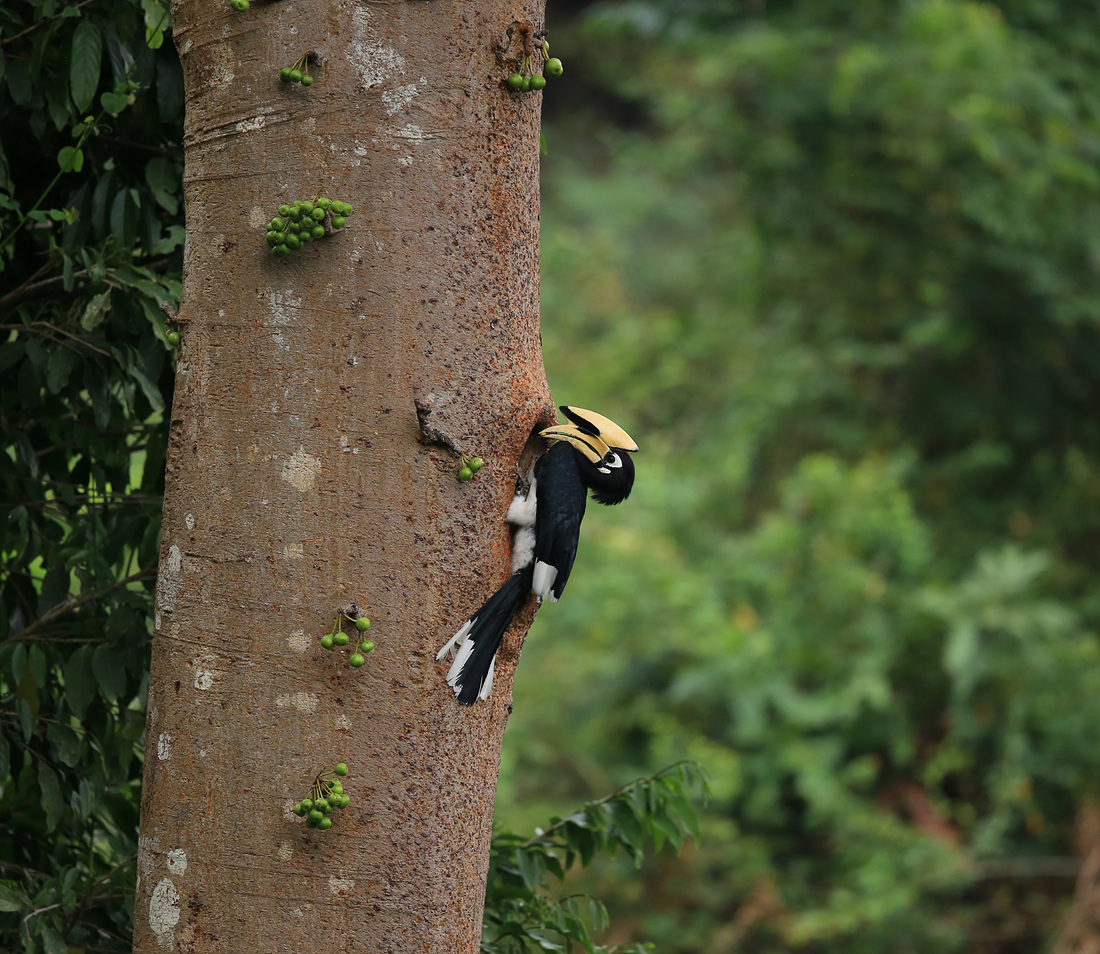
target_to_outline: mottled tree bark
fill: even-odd
[[[510,94],[502,83],[522,53],[523,24],[541,27],[542,3],[501,2],[282,0],[234,14],[223,0],[178,0],[173,31],[185,70],[187,246],[149,705],[135,951],[302,952],[319,950],[458,954],[478,949],[499,750],[523,626],[506,637],[492,699],[466,710],[457,705],[433,653],[509,573],[509,536],[503,520],[521,457],[536,452],[530,433],[553,418],[540,356],[538,316],[538,94]],[[280,260],[265,247],[264,226],[280,204],[322,193],[354,204],[347,228]],[[308,829],[290,811],[317,772],[346,760],[351,804],[325,833]],[[348,650],[323,651],[318,639],[351,600],[369,613],[376,648],[359,671],[347,666]],[[277,71],[312,49],[321,56],[312,88],[280,84]],[[458,452],[481,455],[488,465],[469,484],[457,481]]]

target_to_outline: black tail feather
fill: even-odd
[[[533,566],[529,565],[516,573],[497,590],[471,618],[471,628],[464,642],[472,642],[473,646],[465,662],[452,685],[458,691],[457,700],[460,704],[468,706],[477,701],[483,685],[491,670],[496,653],[512,617],[531,590]],[[457,647],[460,653],[464,647]]]

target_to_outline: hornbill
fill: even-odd
[[[535,463],[527,480],[527,490],[518,490],[508,509],[506,520],[514,526],[512,575],[437,653],[437,660],[453,651],[455,655],[446,678],[463,706],[488,697],[492,688],[496,652],[511,619],[530,591],[541,601],[556,602],[564,590],[575,559],[588,492],[601,504],[612,505],[622,502],[631,492],[635,475],[633,462],[627,454],[638,451],[638,446],[623,429],[602,415],[578,407],[560,406],[560,410],[569,422],[540,430],[540,436],[556,441]]]

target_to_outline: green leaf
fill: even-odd
[[[45,686],[47,681],[47,670],[48,662],[45,653],[40,645],[36,644],[32,644],[29,650],[28,657],[29,669],[38,686]]]
[[[635,854],[636,858],[640,859],[644,846],[644,832],[631,806],[624,799],[615,799],[610,806],[611,812],[620,840],[632,849]]]
[[[567,949],[563,943],[556,942],[550,938],[546,931],[529,928],[523,932],[526,936],[535,940],[541,949],[549,951],[563,951]]]
[[[109,216],[108,211],[112,200],[118,189],[118,181],[114,172],[108,172],[100,178],[94,189],[91,206],[91,225],[99,239],[105,238],[109,233]]]
[[[136,362],[131,362],[128,368],[130,374],[142,390],[154,412],[159,412],[164,409],[163,398],[159,390],[139,367]]]
[[[85,388],[91,403],[96,425],[101,429],[107,426],[110,419],[110,406],[103,381],[91,374],[92,364],[86,364],[85,369]]]
[[[167,235],[156,242],[151,250],[154,255],[164,255],[183,245],[185,237],[185,231],[182,226],[176,225],[171,225],[167,231]]]
[[[39,933],[44,945],[45,954],[67,954],[68,950],[68,946],[59,933],[55,929],[44,925],[40,928]]]
[[[73,792],[70,801],[72,809],[82,818],[87,818],[91,816],[98,801],[98,787],[95,778],[84,777],[80,779],[77,790]]]
[[[597,841],[595,836],[589,828],[574,824],[566,824],[562,831],[568,847],[579,855],[583,866],[587,866],[592,859],[597,849]]]
[[[590,952],[594,950],[589,931],[584,923],[577,914],[575,903],[570,899],[561,904],[557,921],[558,929],[567,937],[580,943]]]
[[[532,889],[545,885],[545,869],[542,863],[542,859],[538,854],[521,848],[516,851],[515,855],[520,874],[527,886]]]
[[[68,382],[69,377],[76,364],[76,357],[69,348],[62,346],[56,348],[51,352],[47,366],[47,388],[51,394],[58,394]]]
[[[80,148],[73,146],[65,146],[60,149],[57,158],[58,164],[63,172],[80,172],[83,166],[83,152]]]
[[[16,706],[20,719],[21,728],[25,743],[29,744],[33,735],[38,702],[37,691],[33,685],[33,681],[30,677],[29,671],[26,671],[19,687],[19,692],[24,693],[27,682],[31,684],[30,688],[35,692],[30,698],[25,694],[17,694]]]
[[[31,908],[31,901],[23,889],[15,882],[3,879],[0,883],[0,912],[13,912]]]
[[[34,95],[34,87],[31,77],[30,65],[26,60],[18,59],[12,59],[7,66],[6,87],[16,105],[22,107],[29,105]]]
[[[587,898],[589,913],[589,919],[593,930],[601,931],[607,929],[610,925],[610,919],[605,905],[599,899],[592,897]]]
[[[545,855],[544,860],[547,870],[554,874],[559,879],[564,879],[565,875],[565,869],[562,864],[557,855],[552,853]]]
[[[73,121],[73,106],[69,91],[69,83],[66,77],[61,72],[45,77],[41,84],[41,88],[45,95],[50,118],[55,128],[59,131],[63,129]]]
[[[522,923],[516,921],[506,920],[500,923],[498,927],[498,936],[509,936],[522,937],[525,932]]]
[[[80,319],[81,328],[86,331],[91,331],[99,325],[109,314],[111,307],[111,296],[109,290],[94,295],[88,302]]]
[[[64,803],[58,778],[54,770],[43,762],[39,762],[37,775],[41,796],[41,804],[46,814],[46,833],[52,832],[60,819],[64,809]]]
[[[106,92],[100,95],[100,103],[103,109],[112,116],[117,116],[130,105],[132,98],[129,94],[117,92]]]
[[[43,686],[35,677],[33,666],[25,666],[16,686],[15,696],[20,704],[20,715],[23,722],[23,730],[28,742],[29,740],[29,733],[33,728],[34,721],[37,717],[41,703],[40,698],[40,690]],[[25,715],[22,707],[26,706]]]
[[[64,668],[65,696],[74,715],[79,719],[83,719],[86,709],[96,695],[96,684],[91,664],[92,648],[86,645],[76,650],[70,658]]]
[[[18,642],[15,646],[12,652],[11,663],[11,669],[13,680],[17,683],[21,682],[27,663],[28,653],[27,644],[23,642]]]
[[[699,841],[699,832],[698,817],[694,808],[680,790],[670,791],[664,800],[664,804],[671,819],[698,844]]]
[[[653,831],[650,831],[658,851],[661,847],[665,836],[678,853],[683,843],[684,837],[682,829],[668,814],[662,805],[646,817]]]
[[[156,157],[146,164],[145,171],[145,178],[156,202],[166,211],[173,215],[178,212],[179,204],[175,194],[180,184],[180,176],[176,165],[165,157]]]
[[[93,101],[100,77],[102,54],[102,39],[98,26],[90,19],[83,19],[77,26],[72,39],[72,53],[70,67],[70,86],[72,98],[78,112],[84,113]]]
[[[125,665],[118,651],[109,645],[103,644],[96,647],[92,657],[92,670],[103,694],[109,701],[114,702],[126,691],[127,681],[127,674]]]
[[[66,254],[63,259],[62,272],[63,287],[67,292],[72,291],[75,286],[75,275],[72,257]]]
[[[136,235],[138,195],[135,189],[123,189],[117,193],[112,203],[110,214],[110,220],[111,232],[117,243],[123,247],[129,248],[133,246]]]
[[[57,760],[71,768],[77,766],[84,748],[79,736],[71,727],[52,722],[47,728],[46,736],[54,747]]]
[[[171,26],[170,10],[168,4],[162,0],[141,0],[141,5],[144,15],[144,22],[147,29],[166,30]]]
[[[170,19],[168,15],[168,7],[159,0],[141,0],[141,6],[144,13],[145,29],[145,40],[150,49],[158,49],[163,44],[165,31],[170,25]]]

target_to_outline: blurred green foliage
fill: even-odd
[[[635,495],[621,508],[591,514],[568,598],[539,614],[518,673],[497,817],[515,827],[667,758],[694,757],[710,772],[715,795],[699,849],[646,875],[643,889],[612,865],[583,882],[608,902],[613,919],[670,952],[781,951],[877,952],[1036,951],[1055,942],[1078,866],[1075,826],[1093,810],[1100,776],[1100,658],[1096,581],[1100,478],[1098,291],[1100,12],[1087,5],[1020,2],[770,3],[640,1],[598,4],[551,28],[552,49],[567,62],[560,110],[549,96],[543,210],[545,362],[557,397],[607,412],[641,442]]]

